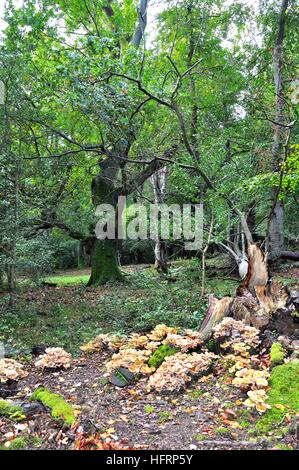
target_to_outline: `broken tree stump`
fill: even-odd
[[[213,295],[209,297],[209,304],[207,313],[203,321],[199,331],[204,341],[208,339],[214,326],[221,321],[226,316],[231,316],[235,319],[244,321],[247,324],[260,329],[268,325],[272,314],[286,307],[289,295],[287,291],[283,285],[277,281],[272,282],[269,274],[267,260],[261,249],[255,244],[248,242],[248,271],[245,278],[237,290],[235,297],[225,297],[219,300]]]

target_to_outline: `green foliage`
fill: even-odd
[[[39,401],[50,408],[52,417],[57,420],[62,419],[66,425],[71,426],[76,420],[74,412],[72,405],[68,404],[62,396],[53,393],[46,388],[39,388],[34,391],[30,398],[30,401]]]
[[[270,361],[272,365],[277,365],[282,362],[286,354],[281,344],[277,342],[274,342],[271,347],[270,352]]]
[[[281,422],[286,413],[293,415],[299,412],[299,396],[298,392],[299,386],[299,361],[292,361],[282,365],[278,365],[272,369],[269,381],[270,388],[269,393],[269,398],[267,402],[271,407],[271,409],[267,410],[257,423],[257,429],[262,432],[266,432],[272,430],[274,426]]]
[[[167,345],[162,345],[158,347],[158,348],[149,359],[147,364],[151,367],[155,367],[157,369],[162,363],[165,359],[166,357],[170,356],[179,352],[179,348],[174,347],[166,344]]]
[[[15,421],[23,421],[26,417],[24,414],[23,410],[20,406],[14,405],[12,405],[8,402],[4,400],[0,399],[0,416],[8,418]]]

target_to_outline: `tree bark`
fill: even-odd
[[[117,245],[115,240],[99,240],[95,238],[93,241],[93,244],[91,254],[91,275],[89,280],[87,286],[97,286],[102,285],[110,281],[119,281],[123,280],[123,276],[121,272],[118,264],[117,253]]]
[[[279,173],[284,150],[284,144],[286,140],[286,135],[287,129],[285,126],[285,104],[283,80],[283,43],[285,36],[286,13],[288,6],[289,0],[282,0],[279,19],[278,31],[275,46],[273,52],[273,61],[274,79],[276,99],[275,119],[274,130],[274,138],[272,150],[272,164],[274,172]],[[284,208],[283,201],[279,200],[279,194],[280,188],[275,186],[271,191],[271,198],[272,204],[267,226],[266,249],[270,261],[274,261],[279,258],[284,248]]]
[[[165,199],[166,188],[169,171],[169,167],[165,167],[160,169],[153,174],[151,178],[154,194],[154,202],[158,205],[163,203]],[[167,244],[165,240],[161,240],[160,236],[158,234],[158,238],[155,242],[154,255],[155,253],[155,266],[158,272],[166,274],[168,272],[167,257]]]
[[[118,264],[117,249],[117,244],[116,235],[114,240],[106,239],[102,240],[98,239],[94,236],[91,241],[91,275],[87,285],[90,286],[96,286],[104,284],[109,281],[122,280],[123,277]],[[101,173],[95,177],[92,181],[91,189],[92,193],[92,201],[95,209],[101,204],[109,204],[114,208],[117,219],[117,213],[118,190],[116,189],[115,180],[119,167],[119,160],[111,158],[109,162],[106,160],[100,163]],[[117,228],[117,220],[116,221],[116,230]]]

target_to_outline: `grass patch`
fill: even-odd
[[[172,263],[168,275],[163,280],[152,267],[129,273],[122,284],[112,284],[89,291],[84,289],[89,276],[82,271],[66,273],[61,276],[48,276],[45,281],[57,283],[59,287],[52,289],[45,289],[30,287],[29,300],[27,296],[29,286],[23,286],[16,295],[14,311],[9,304],[9,296],[5,295],[0,298],[0,340],[4,341],[7,350],[30,351],[31,347],[40,344],[63,347],[74,355],[79,354],[79,347],[101,333],[116,333],[147,332],[161,322],[169,326],[198,329],[207,311],[207,299],[199,298],[200,274],[200,261],[195,258],[191,260],[180,260]],[[219,297],[234,294],[239,281],[212,279],[206,279],[206,293],[214,292]],[[211,265],[217,260],[209,260]],[[212,350],[214,345],[210,344]]]
[[[128,334],[132,332],[147,332],[161,322],[171,326],[199,329],[198,328],[206,312],[207,304],[205,300],[201,301],[198,297],[198,290],[187,274],[188,268],[180,268],[180,274],[170,273],[169,278],[175,277],[176,282],[161,280],[158,274],[150,268],[142,271],[129,274],[123,284],[117,284],[117,289],[110,285],[89,291],[80,286],[70,288],[70,285],[83,280],[82,276],[59,276],[48,278],[49,281],[58,281],[65,284],[61,287],[50,290],[31,288],[29,303],[26,297],[26,288],[20,291],[16,300],[16,305],[13,311],[9,308],[9,296],[0,297],[0,324],[1,338],[8,349],[26,350],[37,344],[47,344],[51,346],[60,346],[75,354],[79,354],[79,346],[89,341],[98,334],[107,332]]]
[[[77,275],[69,274],[71,275],[55,276],[50,276],[45,278],[44,281],[47,282],[57,284],[57,286],[65,286],[78,285],[82,284],[86,285],[89,279],[90,275]]]

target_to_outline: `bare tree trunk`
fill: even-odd
[[[275,123],[274,128],[274,140],[272,150],[273,171],[279,173],[284,151],[283,147],[286,140],[286,135],[287,129],[285,126],[286,122],[284,112],[285,105],[284,100],[283,71],[283,43],[285,35],[286,12],[289,4],[289,0],[282,0],[279,21],[278,31],[275,46],[273,52],[273,62],[274,78],[276,98]],[[283,203],[279,198],[279,189],[276,185],[272,190],[271,198],[272,202],[270,214],[268,221],[266,243],[266,250],[268,254],[268,258],[272,261],[279,258],[284,248],[284,208]]]
[[[139,5],[137,9],[138,17],[138,24],[135,32],[132,39],[132,44],[138,48],[144,35],[145,30],[147,25],[147,16],[148,0],[140,0]]]
[[[205,278],[206,258],[206,254],[208,249],[211,242],[212,235],[213,231],[214,218],[212,212],[212,217],[210,226],[208,236],[207,242],[202,252],[202,274],[201,293],[201,297],[203,297],[205,292]]]
[[[169,172],[169,168],[167,167],[162,168],[152,175],[151,182],[153,187],[154,195],[154,202],[158,205],[163,203],[165,198],[166,189]],[[162,241],[158,233],[158,238],[155,242],[154,255],[155,253],[155,266],[158,272],[163,273],[167,273],[168,269],[167,260],[167,244],[163,239]]]

